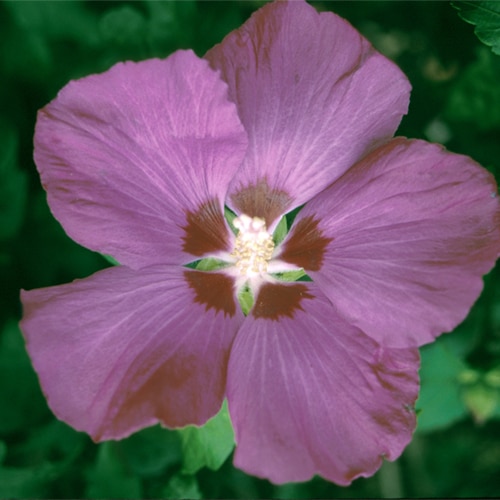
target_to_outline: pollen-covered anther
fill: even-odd
[[[251,217],[243,214],[233,220],[233,225],[238,231],[234,247],[231,256],[236,259],[235,265],[243,276],[251,276],[267,272],[268,263],[272,257],[275,245],[271,235],[267,231],[264,219],[256,217]]]

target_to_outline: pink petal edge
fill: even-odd
[[[396,65],[376,51],[347,21],[329,12],[318,13],[313,7],[302,1],[268,3],[252,15],[244,25],[231,33],[205,55],[213,67],[221,71],[222,78],[229,84],[230,96],[237,104],[239,115],[249,137],[248,153],[242,167],[231,186],[228,204],[242,212],[241,191],[263,182],[267,184],[279,208],[273,211],[280,215],[304,203],[340,176],[354,163],[370,150],[393,135],[408,107],[410,87],[408,80]]]
[[[383,459],[395,460],[410,441],[416,422],[413,408],[417,397],[419,357],[417,349],[398,349],[384,348],[341,318],[330,303],[313,283],[303,283],[309,290],[292,317],[283,317],[278,320],[256,318],[251,314],[246,319],[234,342],[228,368],[228,402],[237,442],[234,464],[248,473],[268,479],[277,484],[308,480],[316,473],[343,486],[358,477],[371,475],[381,466]]]
[[[137,63],[129,62],[117,64],[104,73],[70,82],[51,103],[39,112],[35,135],[35,158],[51,209],[71,238],[90,249],[112,255],[120,262],[136,268],[157,263],[185,264],[195,259],[183,250],[182,243],[188,215],[215,201],[219,212],[223,212],[223,202],[230,181],[239,167],[246,150],[247,140],[234,104],[229,101],[227,86],[205,61],[190,51],[179,51],[164,60],[153,59]],[[218,237],[222,239],[229,237],[225,226]]]
[[[27,341],[27,348],[49,404],[56,416],[78,430],[87,432],[96,441],[122,438],[141,428],[160,422],[169,427],[178,427],[190,424],[201,425],[219,410],[225,393],[227,363],[230,346],[243,317],[238,308],[231,315],[197,302],[196,294],[183,274],[197,272],[162,266],[154,266],[137,272],[125,267],[110,268],[70,284],[22,292],[24,312],[21,328]],[[231,284],[228,289],[227,303],[234,301]]]
[[[397,138],[367,156],[331,186],[304,207],[297,217],[289,236],[289,241],[302,221],[308,219],[315,222],[323,240],[330,241],[324,253],[321,268],[307,271],[345,319],[384,345],[399,347],[418,346],[429,342],[444,331],[450,331],[465,318],[483,288],[482,276],[492,268],[500,253],[500,207],[495,180],[491,174],[468,157],[447,152],[443,147],[422,141]],[[308,262],[305,254],[292,259]],[[304,250],[310,250],[311,242],[304,242]],[[299,252],[300,241],[293,244]]]

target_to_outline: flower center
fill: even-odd
[[[275,245],[272,236],[267,231],[265,221],[258,217],[250,217],[243,214],[233,220],[233,225],[238,231],[234,248],[231,254],[236,260],[235,265],[238,269],[241,275],[249,277],[267,272],[268,263],[271,259]]]

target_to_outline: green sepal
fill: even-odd
[[[234,234],[238,234],[238,230],[234,227],[233,222],[234,220],[237,216],[233,211],[226,206],[225,205],[224,211],[224,215],[230,227]]]
[[[254,303],[254,299],[253,294],[250,288],[245,285],[239,290],[238,295],[238,300],[240,304],[243,313],[246,317],[252,308]]]
[[[214,258],[206,258],[202,259],[196,263],[195,269],[203,271],[211,271],[224,268],[229,266],[230,264],[222,260]]]
[[[273,240],[276,246],[280,244],[284,239],[286,237],[288,230],[287,221],[285,216],[283,216],[277,226],[273,234]]]
[[[302,269],[297,270],[288,271],[277,273],[272,274],[272,276],[281,281],[292,282],[297,281],[301,278],[305,276],[307,276],[305,271]]]

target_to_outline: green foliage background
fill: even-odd
[[[466,321],[451,334],[422,349],[422,389],[418,404],[419,425],[413,441],[397,463],[386,463],[373,478],[356,480],[349,488],[340,488],[318,478],[306,483],[277,486],[241,473],[231,465],[232,433],[225,412],[202,430],[169,431],[153,426],[123,441],[98,444],[56,420],[48,409],[25,351],[17,323],[21,315],[18,290],[54,285],[83,277],[109,265],[101,256],[86,250],[71,241],[50,214],[32,159],[32,137],[37,109],[45,105],[71,79],[106,70],[116,61],[166,56],[178,48],[192,48],[200,55],[239,25],[264,2],[258,1],[223,2],[158,0],[97,2],[96,1],[3,1],[0,10],[0,497],[101,498],[186,498],[311,498],[403,496],[431,497],[500,496],[500,265],[485,278],[485,290]],[[332,10],[348,19],[407,74],[414,88],[409,114],[402,122],[399,134],[443,143],[450,149],[473,157],[500,178],[500,10],[498,2],[386,1],[326,1],[313,3],[319,10]]]

